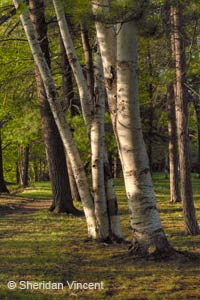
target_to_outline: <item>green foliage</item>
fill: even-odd
[[[29,10],[29,6],[22,0],[20,0],[19,3],[18,7],[17,8],[17,16],[21,15],[24,11],[28,11]]]

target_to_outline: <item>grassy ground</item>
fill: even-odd
[[[40,183],[34,188],[28,189],[18,197],[11,199],[0,197],[0,299],[15,300],[33,300],[73,300],[85,299],[89,300],[114,299],[152,300],[167,299],[172,300],[200,299],[200,269],[199,260],[195,261],[184,259],[177,259],[160,262],[133,259],[127,255],[127,245],[105,245],[86,241],[86,227],[84,218],[76,218],[71,216],[51,214],[47,209],[50,204],[49,200],[51,195],[48,183]],[[192,237],[184,235],[181,204],[169,205],[169,184],[163,175],[155,175],[154,179],[159,211],[161,216],[162,223],[171,244],[179,250],[188,250],[200,255],[200,241],[199,236]],[[124,235],[126,239],[131,239],[128,211],[122,180],[117,180],[116,183]],[[59,282],[64,283],[64,289],[56,290],[34,289],[20,290],[19,285],[20,281],[43,282]],[[71,281],[86,282],[103,282],[104,289],[98,290],[80,290],[70,289],[68,285]],[[200,217],[200,181],[193,179],[193,185],[198,217]],[[18,288],[10,291],[7,287],[7,283],[12,280],[17,282]]]

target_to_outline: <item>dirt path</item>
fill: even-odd
[[[49,208],[51,204],[51,200],[49,199],[43,199],[25,198],[14,196],[6,195],[1,195],[0,198],[0,216],[4,216],[6,215],[15,213],[28,214],[36,212],[38,210],[44,209],[48,209]]]

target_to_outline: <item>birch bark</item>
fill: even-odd
[[[46,92],[47,98],[49,102],[54,118],[62,139],[65,149],[68,154],[74,173],[75,178],[77,183],[82,201],[88,229],[88,235],[93,238],[97,238],[97,234],[95,216],[94,212],[93,201],[90,193],[86,175],[77,149],[73,141],[71,132],[64,115],[61,104],[58,99],[53,79],[52,78],[50,70],[45,60],[38,41],[36,37],[35,31],[32,23],[29,17],[29,13],[26,9],[21,13],[20,18],[28,40],[32,53],[35,62],[40,72],[44,85]],[[19,6],[19,0],[12,0],[17,10]]]
[[[122,166],[124,175],[126,191],[131,215],[131,225],[133,232],[133,249],[139,248],[140,250],[151,254],[155,252],[165,252],[169,247],[167,240],[161,226],[159,215],[157,210],[153,185],[151,177],[147,153],[143,138],[141,125],[139,103],[138,84],[137,48],[137,42],[136,27],[134,21],[122,24],[120,24],[117,39],[117,119],[116,126],[119,144],[119,150],[121,154]]]
[[[95,214],[97,219],[97,223],[99,230],[100,238],[104,240],[109,239],[109,231],[108,212],[106,198],[104,180],[104,151],[105,147],[104,142],[105,135],[104,126],[105,98],[104,90],[102,86],[101,69],[101,62],[100,58],[97,53],[95,54],[94,67],[95,82],[94,91],[94,114],[93,119],[91,125],[91,134],[92,168],[92,178],[94,198],[95,208]]]
[[[61,4],[60,0],[53,0],[54,7],[56,12],[58,22],[61,34],[68,58],[76,80],[79,91],[83,115],[87,128],[89,136],[93,135],[93,141],[91,138],[91,145],[93,153],[97,151],[94,146],[95,145],[94,140],[97,142],[97,136],[102,140],[100,133],[98,133],[99,127],[102,131],[102,125],[100,125],[100,119],[98,114],[97,118],[95,115],[96,113],[102,115],[102,112],[99,112],[96,105],[93,101],[93,92],[91,92],[92,82],[90,79],[90,91],[87,85],[80,65],[78,61],[71,37],[69,31],[62,4]],[[96,189],[97,183],[93,182],[93,185],[95,193],[95,199],[99,199],[95,203],[95,210],[98,221],[100,232],[100,237],[102,240],[102,236],[101,232],[104,233],[104,239],[108,228],[105,213],[107,209],[106,207],[105,192],[101,191],[98,196],[98,190]],[[120,239],[122,238],[122,233],[120,229],[118,211],[116,203],[116,198],[111,197],[113,198],[109,198],[109,203],[113,202],[113,205],[116,209],[112,211],[111,226],[114,232],[116,232],[112,235]],[[109,186],[110,196],[111,194],[111,189],[113,189],[113,183],[111,183],[111,178],[110,178]],[[85,37],[82,35],[84,39],[84,45],[86,49],[87,45],[85,43]],[[94,179],[94,182],[97,178],[95,174]],[[95,164],[96,172],[98,167]],[[99,145],[103,142],[98,141]],[[101,151],[104,149],[101,145]],[[112,195],[116,193],[113,190]],[[102,155],[99,151],[99,155],[102,156]],[[95,135],[95,129],[96,131],[96,138]],[[101,118],[103,123],[102,116]],[[101,168],[100,163],[99,167]],[[101,173],[101,170],[98,171]]]
[[[170,247],[161,226],[159,215],[156,206],[154,191],[149,168],[149,164],[146,150],[142,134],[138,97],[137,70],[137,46],[136,31],[134,22],[130,22],[119,25],[118,29],[117,44],[116,48],[116,37],[112,25],[96,22],[96,28],[104,69],[104,73],[109,107],[114,130],[116,136],[125,182],[126,192],[130,211],[131,225],[133,233],[132,251],[147,254],[167,253]],[[92,4],[94,14],[96,14],[109,11],[109,2],[106,0],[100,0]],[[116,78],[116,56],[117,58],[117,81]]]

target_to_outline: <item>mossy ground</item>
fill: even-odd
[[[164,261],[155,261],[134,259],[127,255],[127,244],[100,244],[86,240],[87,232],[84,218],[78,218],[62,214],[58,215],[50,213],[47,209],[50,205],[50,188],[48,183],[41,183],[32,188],[27,188],[18,198],[0,198],[0,279],[0,299],[11,300],[77,300],[81,299],[94,300],[108,299],[135,300],[171,300],[200,299],[200,265],[199,260],[175,259]],[[156,174],[154,178],[157,201],[162,223],[170,243],[174,247],[179,250],[192,252],[200,256],[200,236],[184,236],[184,230],[181,203],[173,205],[169,203],[169,181],[161,174]],[[48,282],[63,282],[67,286],[62,290],[9,290],[6,283],[11,280],[15,281]],[[127,204],[122,179],[117,179],[116,185],[119,202],[123,232],[126,239],[130,241],[131,237]],[[90,282],[104,282],[104,290],[70,290],[67,285],[67,281]],[[193,179],[195,206],[196,204],[198,219],[200,219],[200,179]],[[80,207],[80,203],[75,204]]]

